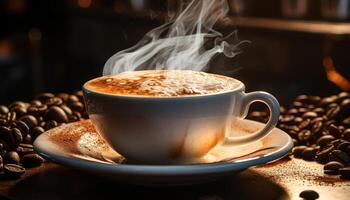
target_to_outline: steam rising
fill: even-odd
[[[226,56],[231,58],[239,53],[238,47],[240,43],[234,45],[225,41],[223,35],[213,29],[214,24],[219,20],[223,20],[229,11],[229,7],[226,0],[193,0],[189,3],[185,3],[181,0],[179,11],[165,24],[148,32],[140,42],[132,47],[117,53],[110,58],[104,66],[103,75],[108,75],[117,74],[125,71],[129,71],[149,69],[175,69],[200,71],[204,69],[215,54],[222,53]],[[211,42],[211,47],[204,47]]]

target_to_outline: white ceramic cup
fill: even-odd
[[[275,97],[265,92],[259,91],[249,93],[245,93],[245,89],[244,84],[239,81],[238,86],[234,89],[223,92],[204,95],[165,97],[127,96],[101,93],[91,90],[84,85],[83,88],[87,111],[91,120],[97,131],[115,150],[126,158],[134,161],[147,163],[152,162],[158,163],[179,162],[201,158],[217,145],[240,145],[250,143],[260,139],[269,133],[277,124],[279,117],[279,104]],[[234,137],[228,136],[231,126],[232,120],[246,117],[250,104],[257,101],[265,103],[270,110],[270,117],[265,127],[255,133],[248,136],[240,137]]]

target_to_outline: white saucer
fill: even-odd
[[[250,167],[267,163],[281,158],[287,154],[293,146],[292,141],[288,134],[281,130],[276,128],[267,136],[260,140],[251,144],[243,146],[228,147],[218,146],[202,159],[189,164],[171,165],[153,165],[131,164],[126,162],[125,159],[112,149],[106,143],[96,132],[89,119],[61,126],[50,130],[44,133],[37,138],[34,143],[34,149],[47,159],[57,163],[92,172],[123,182],[137,184],[187,184],[210,181],[225,176],[231,175]],[[243,135],[251,133],[261,128],[265,124],[249,120],[240,120],[233,123],[233,129],[232,133],[235,135]]]

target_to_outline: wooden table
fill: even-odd
[[[342,180],[336,177],[324,176],[322,170],[322,166],[314,162],[308,162],[297,159],[283,159],[283,160],[264,166],[252,168],[241,173],[224,179],[209,183],[189,186],[171,186],[157,187],[128,185],[105,179],[94,175],[51,163],[46,163],[40,167],[28,170],[26,174],[21,179],[15,180],[0,180],[0,193],[3,198],[11,199],[15,200],[20,199],[52,200],[61,199],[82,199],[86,200],[95,199],[107,199],[111,196],[115,197],[114,199],[133,199],[185,199],[208,200],[239,199],[299,199],[299,193],[306,189],[312,189],[317,191],[320,195],[320,199],[329,200],[333,199],[340,200],[350,199],[350,181]]]

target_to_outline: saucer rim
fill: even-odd
[[[292,149],[293,145],[292,138],[287,133],[280,129],[274,128],[279,130],[278,133],[288,138],[285,144],[274,151],[263,155],[250,158],[234,160],[235,161],[223,161],[212,163],[185,164],[173,165],[154,165],[113,163],[92,161],[69,156],[63,156],[45,149],[45,145],[41,145],[47,136],[44,132],[35,140],[33,145],[35,150],[46,159],[59,164],[76,168],[92,171],[100,171],[104,173],[121,174],[143,176],[168,175],[194,175],[216,173],[224,173],[230,171],[236,171],[243,170],[250,167],[275,161],[284,157]],[[262,123],[251,120],[243,119],[252,123],[261,124]]]

